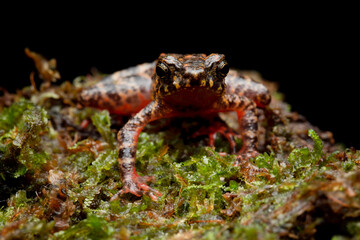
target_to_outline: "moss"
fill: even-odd
[[[113,239],[112,236],[114,233],[114,229],[105,219],[98,217],[94,215],[89,215],[86,219],[73,226],[65,231],[58,232],[55,235],[57,239]]]
[[[95,112],[91,117],[91,119],[96,128],[105,141],[112,147],[116,146],[115,145],[115,140],[114,135],[111,130],[110,128],[111,124],[111,119],[108,111],[106,110],[105,110],[101,112]]]
[[[360,236],[360,222],[358,221],[352,221],[354,222],[349,222],[346,227],[347,227],[347,229],[351,235]]]
[[[25,110],[33,109],[34,105],[30,102],[23,99],[22,100],[13,104],[9,107],[3,109],[0,115],[0,129],[5,132],[6,132],[12,129],[20,120]]]
[[[25,174],[29,170],[34,171],[39,168],[45,163],[49,157],[48,153],[41,149],[41,142],[43,133],[48,131],[48,117],[46,111],[40,107],[33,104],[25,100],[21,100],[10,107],[3,110],[3,111],[0,115],[0,130],[4,131],[0,138],[0,145],[1,157],[0,161],[6,162],[9,159],[16,159],[17,163],[16,166],[17,170],[3,168],[2,176],[3,176],[13,173],[13,177],[16,178]]]

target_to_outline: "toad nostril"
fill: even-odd
[[[202,75],[204,74],[204,67],[200,66],[196,66],[194,67],[186,67],[184,71],[184,76],[186,77],[190,77],[197,78]]]

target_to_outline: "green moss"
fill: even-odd
[[[288,158],[289,163],[291,164],[293,173],[294,173],[294,177],[301,178],[303,178],[310,175],[318,166],[317,164],[322,156],[322,151],[323,145],[318,135],[311,128],[309,131],[309,137],[311,137],[312,138],[314,142],[314,146],[312,151],[307,148],[295,149],[291,152]]]
[[[11,223],[11,218],[14,214],[14,207],[8,207],[5,209],[0,209],[0,229],[1,229],[7,225],[5,224]]]
[[[0,116],[0,129],[6,132],[7,131],[11,130],[18,122],[22,116],[25,110],[33,109],[34,105],[30,102],[23,99],[22,100],[13,104],[8,108],[4,108],[1,113]]]
[[[354,222],[349,222],[346,227],[347,227],[347,229],[351,235],[358,236],[360,236],[360,222],[358,221],[352,221]]]
[[[116,150],[109,149],[99,154],[99,155],[95,160],[91,161],[92,156],[82,153],[80,154],[82,161],[88,164],[86,169],[82,176],[82,182],[72,189],[74,199],[80,199],[84,204],[84,210],[92,212],[94,208],[93,205],[97,205],[98,200],[97,197],[102,192],[108,196],[112,196],[110,194],[114,194],[115,192],[111,190],[109,191],[107,186],[108,182],[107,177],[118,176],[119,174],[118,169],[114,169],[114,166],[117,162],[117,154]]]
[[[256,240],[261,240],[265,239],[268,240],[272,240],[279,239],[276,234],[269,233],[267,230],[265,225],[257,224],[251,224],[246,226],[241,224],[238,222],[234,222],[224,225],[209,225],[199,229],[191,232],[191,239],[212,240],[224,240],[233,239]],[[186,234],[184,234],[184,238],[186,238]],[[181,235],[179,235],[179,236],[181,240]]]
[[[18,229],[6,235],[6,239],[26,239],[30,240],[47,239],[51,239],[53,230],[54,222],[48,222],[44,219],[42,220],[38,218],[31,216],[29,216],[27,220],[28,221],[18,223]]]
[[[0,170],[3,177],[10,176],[17,178],[23,175],[28,171],[37,171],[49,158],[49,154],[42,149],[42,135],[48,131],[48,116],[45,110],[37,106],[26,100],[22,100],[3,110],[0,115],[0,129],[3,133],[0,137],[0,163],[6,166]],[[11,164],[7,164],[8,161],[16,161]]]
[[[314,130],[313,129],[309,129],[308,133],[309,137],[311,137],[314,142],[314,149],[312,154],[313,160],[314,163],[318,161],[321,157],[323,153],[322,151],[323,149],[323,144],[321,140]]]
[[[353,170],[353,169],[356,165],[356,163],[355,162],[351,160],[346,160],[348,161],[342,162],[342,166],[345,171],[348,172],[352,170]]]
[[[279,166],[279,161],[276,159],[274,154],[272,153],[273,154],[263,153],[265,154],[261,154],[255,158],[254,163],[260,168],[264,168],[268,170],[272,177],[276,179],[277,182],[279,182],[282,178],[283,177],[280,165]]]
[[[255,224],[248,226],[244,226],[240,224],[236,224],[234,228],[234,232],[233,239],[237,239],[256,240],[264,239],[269,240],[278,239],[275,234],[268,233],[266,229],[266,226],[263,225]]]
[[[68,240],[69,239],[95,239],[114,239],[112,236],[115,230],[106,220],[100,217],[93,215],[89,215],[86,219],[64,231],[57,232],[55,235],[56,239]]]
[[[68,157],[67,162],[69,163],[69,167],[79,173],[80,175],[85,177],[85,173],[89,166],[95,159],[93,155],[90,151],[84,151],[82,152],[78,152],[73,154]],[[83,178],[82,176],[81,179]]]
[[[177,140],[170,139],[171,145],[163,145],[164,140],[160,137],[164,138],[170,135],[163,133],[149,134],[144,132],[140,134],[139,139],[137,162],[137,168],[140,173],[152,175],[156,176],[156,186],[165,196],[175,199],[175,205],[181,202],[182,204],[175,208],[175,213],[180,216],[186,216],[190,218],[196,218],[209,213],[218,214],[225,204],[225,202],[222,196],[226,187],[227,182],[225,179],[233,178],[238,179],[239,175],[237,168],[232,166],[233,161],[233,157],[221,157],[214,151],[206,147],[199,148],[185,147],[173,148],[173,145],[181,146],[181,138]],[[185,161],[178,162],[177,157],[184,154],[190,155]],[[164,155],[165,149],[176,149],[174,150],[169,150]],[[166,201],[166,197],[162,201]],[[231,185],[234,187],[235,183]]]
[[[109,172],[113,165],[117,164],[117,151],[114,149],[109,149],[99,154],[99,156],[89,165],[87,171],[86,169],[85,173],[87,176],[87,180],[85,181],[83,185],[86,186],[92,186],[96,185],[102,181],[103,181],[106,175],[107,174],[111,176]]]
[[[72,176],[76,175],[78,180],[69,184],[68,195],[73,202],[78,204],[71,227],[52,235],[57,239],[112,239],[124,236],[134,239],[163,239],[184,232],[198,239],[277,239],[267,226],[259,223],[243,224],[251,221],[268,205],[272,212],[284,206],[295,189],[304,186],[304,182],[308,181],[313,172],[337,160],[335,155],[324,156],[321,138],[311,129],[309,135],[313,141],[313,148],[295,148],[286,159],[282,159],[274,152],[261,154],[253,161],[256,166],[267,169],[270,177],[260,177],[251,182],[245,182],[239,168],[233,166],[235,156],[221,156],[211,148],[187,142],[177,128],[169,128],[162,131],[141,133],[138,142],[136,168],[139,174],[154,176],[156,180],[150,185],[162,192],[163,196],[155,203],[147,195],[139,199],[127,194],[120,200],[109,202],[110,197],[117,192],[121,185],[117,163],[117,155],[115,137],[110,125],[110,117],[107,111],[93,111],[92,122],[101,136],[100,143],[103,147],[90,151],[86,146],[96,146],[95,141],[90,139],[83,139],[68,148],[74,152],[65,156],[62,161],[62,168],[65,173],[65,179],[71,180]],[[3,155],[14,156],[22,167],[13,172],[14,176],[22,176],[26,171],[40,167],[49,159],[50,153],[42,151],[43,146],[43,136],[47,134],[48,125],[46,112],[41,108],[27,103],[28,109],[17,117],[17,123],[7,128],[7,132],[2,135],[3,143],[1,147]],[[15,213],[12,206],[1,211],[2,225],[4,227]],[[224,210],[233,206],[235,201],[238,203],[240,220],[233,216],[229,217],[224,215]],[[356,167],[356,158],[342,162],[342,167],[349,172]],[[43,220],[34,220],[40,230],[50,231],[51,225]],[[15,205],[31,203],[23,190],[13,199],[24,199]],[[293,220],[289,217],[274,220],[273,224],[281,225]],[[91,115],[88,109],[76,112],[78,117]],[[226,192],[236,197],[233,202],[223,197]],[[18,137],[10,138],[16,126],[20,131]],[[225,141],[217,139],[218,146],[227,146]],[[18,149],[15,155],[13,149]],[[113,217],[117,221],[110,221]],[[225,223],[219,225],[217,221]],[[28,223],[25,228],[32,225]]]
[[[19,190],[17,193],[10,198],[10,202],[15,206],[13,207],[21,207],[25,205],[25,204],[29,202],[29,200],[26,196],[26,191],[22,190]]]
[[[10,206],[5,209],[1,209],[0,214],[0,227],[4,226],[8,223],[10,223],[14,215],[18,211],[21,209],[26,209],[28,203],[29,204],[31,200],[32,199],[27,198],[25,190],[19,190],[13,195],[9,198],[9,205]]]
[[[116,146],[115,145],[115,140],[114,135],[111,130],[110,128],[111,124],[111,119],[108,111],[106,110],[104,110],[100,112],[95,112],[91,117],[92,122],[95,126],[98,131],[105,141],[112,147]]]

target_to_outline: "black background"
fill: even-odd
[[[2,57],[0,85],[7,88],[11,91],[29,85],[29,74],[34,68],[33,62],[24,55],[24,48],[28,46],[31,50],[41,53],[48,58],[57,58],[58,68],[62,76],[62,80],[73,80],[76,76],[88,74],[91,68],[96,67],[100,72],[109,73],[144,62],[152,61],[162,52],[193,53],[202,52],[206,53],[217,52],[225,54],[231,66],[242,69],[250,69],[259,71],[265,79],[279,83],[281,92],[285,94],[287,102],[291,104],[293,110],[297,111],[323,130],[329,130],[333,132],[337,141],[342,142],[348,147],[353,146],[360,149],[358,112],[359,104],[358,74],[359,62],[356,18],[351,11],[351,6],[287,6],[276,12],[265,7],[261,12],[257,6],[242,8],[238,6],[230,12],[231,6],[227,5],[211,10],[187,8],[160,10],[150,6],[142,12],[132,5],[120,8],[98,8],[94,5],[91,10],[66,8],[62,8],[56,13],[50,10],[20,12],[3,22],[2,35]],[[20,20],[18,24],[12,23],[14,19]]]

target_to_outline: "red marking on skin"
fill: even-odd
[[[208,133],[209,142],[209,146],[213,147],[215,144],[215,139],[216,133],[210,133],[209,135]]]
[[[138,129],[137,129],[135,134],[134,137],[134,141],[137,145],[139,135],[143,129],[143,127],[142,127]]]
[[[241,154],[247,151],[244,150],[247,150],[246,146],[243,144],[239,152]]]
[[[85,119],[81,122],[80,127],[82,129],[86,129],[90,122],[89,119]]]
[[[258,107],[263,109],[267,107],[258,101],[256,99],[255,102],[257,106]]]
[[[199,87],[196,87],[192,88],[187,88],[179,90],[171,94],[164,97],[164,102],[174,106],[188,107],[191,108],[196,107],[205,109],[209,109],[215,101],[219,99],[219,94],[211,90],[205,88]]]
[[[238,118],[239,123],[244,115],[244,112],[242,111],[236,111]]]
[[[139,177],[139,176],[136,171],[135,166],[133,170],[132,177],[133,179]]]
[[[209,141],[209,146],[214,147],[215,139],[217,133],[219,133],[224,137],[225,137],[229,144],[231,153],[235,153],[236,151],[236,143],[234,137],[234,136],[238,136],[238,134],[233,132],[233,131],[219,122],[215,122],[212,126],[206,127],[208,128],[203,127],[192,135],[195,137],[203,135],[208,135]]]
[[[136,106],[126,103],[125,103],[122,105],[115,108],[108,110],[113,114],[115,114],[127,116],[134,114],[138,112],[148,105],[148,104],[152,101],[145,98],[142,98],[140,104]]]

